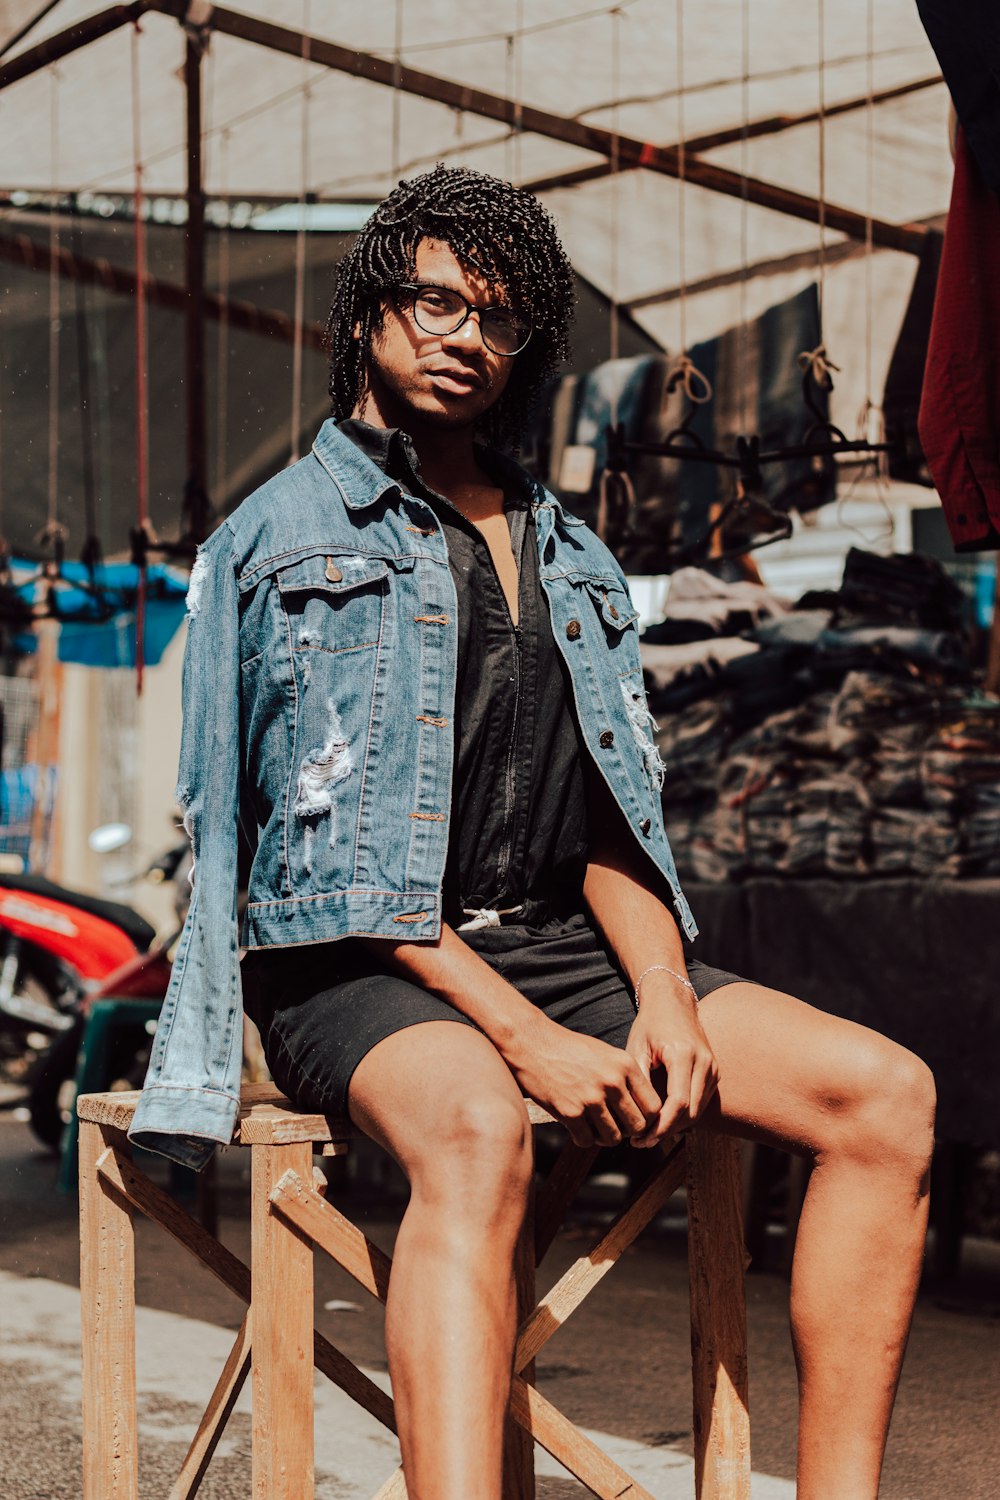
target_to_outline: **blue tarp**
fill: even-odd
[[[101,563],[92,575],[83,563],[65,562],[60,572],[65,581],[53,591],[61,625],[58,646],[59,661],[105,668],[136,666],[136,601],[139,571],[132,563]],[[151,564],[148,568],[143,658],[147,666],[157,665],[184,618],[188,577],[177,569]],[[30,606],[45,603],[50,585],[33,564],[14,558],[11,563],[16,593]],[[18,637],[18,647],[33,649],[33,638]]]

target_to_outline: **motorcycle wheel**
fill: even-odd
[[[37,1061],[31,1072],[27,1105],[30,1115],[31,1128],[41,1142],[55,1151],[59,1150],[63,1133],[69,1117],[66,1098],[67,1088],[75,1077],[78,1054],[83,1032],[83,1021],[79,1017],[70,1030],[60,1033]]]

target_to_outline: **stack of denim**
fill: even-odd
[[[981,876],[1000,876],[1000,785],[982,785],[976,789],[962,823],[962,830],[965,860],[969,869]]]
[[[765,874],[850,877],[1000,875],[1000,705],[978,693],[949,580],[928,559],[878,558],[852,552],[841,593],[828,596],[825,609],[798,610],[768,619],[743,634],[699,643],[712,665],[700,682],[665,672],[664,645],[643,646],[652,708],[660,723],[658,744],[667,769],[663,790],[665,817],[679,867],[690,877],[714,882]],[[880,620],[878,600],[881,584],[886,597]]]

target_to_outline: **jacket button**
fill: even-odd
[[[330,582],[338,582],[342,580],[343,576],[341,569],[337,566],[332,557],[328,557],[326,562],[325,575]]]
[[[599,743],[602,748],[608,748],[612,746],[614,742],[614,733],[610,730],[605,730],[600,734]]]
[[[566,629],[566,634],[568,639],[573,640],[577,639],[581,633],[581,625],[578,619],[573,619],[568,622]]]
[[[616,620],[619,618],[619,612],[614,605],[609,605],[609,613],[612,618]]]
[[[644,837],[648,837],[651,830],[651,819],[645,817],[640,824],[640,831]]]

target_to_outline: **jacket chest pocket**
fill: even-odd
[[[389,566],[385,559],[351,554],[313,554],[277,570],[276,579],[282,607],[288,619],[293,650],[337,652],[377,646],[381,638],[388,588]]]
[[[604,638],[610,650],[637,651],[637,626],[638,614],[627,592],[616,579],[594,578],[585,576],[575,580],[580,594],[579,609],[596,614]]]

